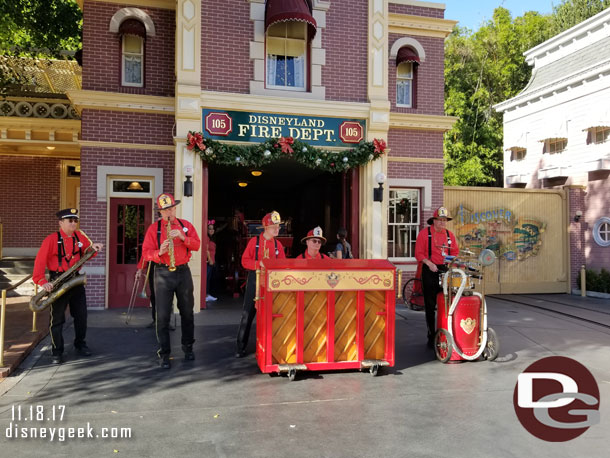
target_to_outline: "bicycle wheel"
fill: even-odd
[[[405,306],[413,310],[418,311],[423,310],[424,306],[423,294],[421,291],[421,280],[416,278],[412,278],[407,281],[403,287],[403,299]],[[420,291],[421,292],[413,292],[414,288]],[[418,281],[419,285],[416,283]]]

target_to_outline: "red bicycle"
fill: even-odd
[[[424,310],[424,299],[421,278],[414,277],[408,280],[403,287],[402,295],[404,302],[405,306],[415,311],[420,311]]]

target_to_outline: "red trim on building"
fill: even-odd
[[[420,63],[420,59],[416,52],[412,49],[408,47],[403,47],[397,52],[396,62],[397,67],[400,63],[407,62],[414,62],[418,64]]]

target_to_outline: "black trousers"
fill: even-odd
[[[66,307],[69,306],[71,316],[73,316],[75,333],[74,348],[80,348],[86,345],[85,341],[87,325],[87,311],[85,287],[81,285],[73,288],[50,305],[50,322],[49,326],[51,337],[53,355],[62,355],[64,350],[63,327],[65,320],[65,315]]]
[[[433,273],[425,263],[422,267],[422,283],[427,330],[428,340],[434,337],[436,330],[435,311],[437,294],[442,290],[439,283],[441,273],[440,270],[444,269],[444,265],[438,266],[439,271]]]
[[[156,321],[156,310],[154,281],[155,269],[156,264],[151,261],[151,265],[148,280],[150,293],[149,295],[150,305],[151,303],[152,317],[153,321]]]
[[[241,352],[245,351],[248,343],[250,331],[256,313],[255,302],[254,300],[256,292],[256,275],[255,271],[250,271],[248,274],[244,298],[243,308],[239,327],[237,337],[237,351]]]
[[[156,305],[156,331],[159,348],[158,352],[159,356],[171,354],[171,347],[169,329],[174,293],[177,299],[177,306],[180,313],[182,334],[181,339],[183,351],[191,351],[194,340],[194,320],[193,309],[194,305],[193,284],[191,273],[187,263],[176,267],[175,272],[170,272],[166,266],[157,265],[155,269],[154,282]]]

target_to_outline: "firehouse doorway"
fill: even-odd
[[[216,244],[216,269],[208,292],[213,295],[227,293],[236,296],[242,292],[245,281],[245,272],[241,267],[241,256],[249,239],[261,232],[260,221],[265,214],[274,210],[280,213],[283,223],[278,237],[286,250],[286,257],[296,257],[304,251],[305,245],[301,244],[301,239],[306,236],[307,232],[317,226],[321,227],[328,242],[320,250],[326,254],[335,249],[337,229],[345,226],[349,232],[354,222],[358,223],[357,198],[358,192],[356,179],[358,172],[333,174],[305,167],[290,159],[283,159],[255,170],[246,168],[215,165],[209,165],[208,208],[208,221],[214,221],[216,231],[212,239]],[[352,234],[348,234],[349,241],[354,245]]]

